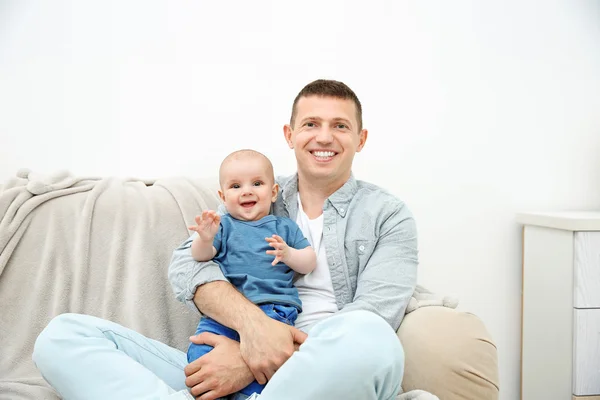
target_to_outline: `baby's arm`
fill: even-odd
[[[313,271],[316,267],[316,255],[313,249],[309,246],[303,249],[295,249],[287,245],[285,241],[279,235],[274,235],[270,238],[266,237],[266,240],[275,250],[268,250],[267,254],[276,256],[272,264],[275,265],[280,261],[286,264],[295,271],[302,274],[307,274]]]
[[[288,246],[290,254],[285,262],[290,268],[299,273],[303,274],[307,274],[313,271],[316,267],[316,256],[315,252],[311,246],[307,247],[303,249],[295,249]]]
[[[201,216],[196,216],[195,220],[197,225],[195,226],[190,226],[189,229],[198,233],[198,236],[195,237],[192,243],[191,250],[192,256],[196,261],[203,262],[211,260],[217,253],[216,248],[213,246],[214,238],[219,228],[220,220],[220,216],[215,211],[209,210],[204,210]]]
[[[217,251],[213,245],[213,241],[211,240],[207,241],[203,240],[199,235],[193,240],[191,248],[192,256],[195,261],[201,262],[205,262],[211,260],[215,256]]]

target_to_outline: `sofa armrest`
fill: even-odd
[[[481,320],[473,314],[458,311],[445,307],[434,306],[420,308],[406,315],[397,333],[403,345],[405,353],[405,372],[402,384],[404,391],[419,389],[426,390],[444,400],[468,400],[498,399],[499,387],[497,353],[496,347]]]

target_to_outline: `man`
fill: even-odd
[[[194,262],[189,249],[191,238],[175,251],[169,271],[169,277],[178,299],[239,333],[241,342],[206,333],[193,338],[194,343],[213,345],[212,351],[187,366],[185,353],[144,337],[119,325],[92,317],[71,315],[53,320],[38,339],[34,359],[46,379],[66,398],[106,399],[190,398],[185,386],[200,400],[212,400],[237,392],[255,379],[260,383],[268,383],[259,400],[342,399],[393,399],[400,390],[404,358],[403,350],[395,334],[416,284],[417,266],[417,241],[414,220],[404,203],[377,187],[354,179],[351,172],[354,155],[364,147],[369,133],[362,126],[361,104],[353,91],[340,81],[318,80],[307,85],[295,98],[290,123],[283,128],[286,142],[296,155],[298,175],[278,180],[281,191],[273,210],[273,214],[289,217],[297,222],[317,253],[317,269],[295,281],[304,307],[294,328],[269,318],[230,285],[216,264]],[[88,358],[85,364],[67,350],[61,352],[61,365],[68,365],[69,372],[46,363],[57,337],[68,337],[69,348],[81,349],[76,353],[95,357],[93,363]]]

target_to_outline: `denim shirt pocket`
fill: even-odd
[[[376,244],[376,240],[360,239],[350,240],[346,241],[345,245],[346,261],[348,266],[348,270],[353,294],[356,290],[357,280],[364,269],[373,252],[374,248]]]

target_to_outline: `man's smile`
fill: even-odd
[[[322,151],[318,150],[320,151],[311,151],[311,153],[316,160],[321,162],[326,161],[330,161],[337,153],[333,151]]]

